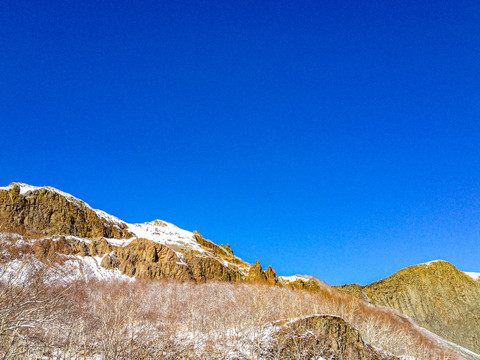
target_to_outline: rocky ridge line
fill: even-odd
[[[236,256],[228,245],[218,245],[206,239],[198,231],[190,232],[180,229],[172,224],[159,220],[141,224],[129,224],[100,210],[96,210],[84,202],[68,194],[51,187],[36,187],[20,183],[13,183],[6,187],[0,188],[0,231],[26,235],[37,239],[31,250],[23,249],[34,253],[40,259],[45,260],[50,256],[58,254],[102,257],[101,265],[108,269],[117,269],[129,276],[157,279],[169,279],[201,281],[209,280],[262,282],[272,284],[279,284],[280,280],[271,266],[264,271],[258,261],[252,266]]]

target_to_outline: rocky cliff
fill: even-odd
[[[50,187],[35,187],[19,183],[12,183],[8,187],[0,188],[0,231],[17,232],[39,235],[73,235],[86,238],[106,237],[111,238],[129,238],[134,235],[127,230],[127,225],[99,210],[92,209],[88,204],[75,198],[71,195]]]
[[[411,317],[420,325],[449,340],[475,352],[480,354],[480,282],[463,272],[458,270],[450,263],[443,261],[435,261],[428,263],[408,267],[384,279],[365,286],[353,284],[338,287],[338,289],[354,295],[371,303],[378,305],[386,306],[399,311]]]
[[[31,252],[42,261],[56,257],[60,254],[67,255],[96,257],[104,268],[117,269],[129,276],[157,279],[168,279],[204,281],[213,279],[223,281],[250,281],[277,284],[279,280],[277,274],[270,266],[265,272],[259,263],[252,265],[235,256],[228,245],[218,245],[206,239],[197,231],[191,232],[183,230],[172,224],[160,220],[139,224],[129,224],[100,210],[94,209],[84,202],[68,194],[51,187],[36,187],[20,183],[13,183],[6,187],[0,188],[0,232],[18,233],[36,240],[24,245],[24,251]]]

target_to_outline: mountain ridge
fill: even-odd
[[[235,256],[229,245],[218,245],[202,236],[198,231],[191,232],[159,219],[143,223],[130,224],[101,210],[95,209],[83,201],[67,193],[48,186],[38,187],[20,183],[12,183],[0,188],[0,260],[7,261],[6,273],[15,273],[23,261],[41,267],[42,263],[59,267],[59,276],[66,276],[67,281],[78,279],[117,279],[124,280],[140,278],[188,281],[202,283],[212,280],[227,282],[246,282],[309,290],[327,297],[334,296],[342,302],[363,308],[364,313],[375,310],[338,295],[332,295],[333,288],[316,278],[306,275],[279,276],[271,266],[264,270],[258,260],[252,265]],[[322,317],[285,330],[296,332],[301,330],[308,334],[312,331],[303,325],[313,326],[319,338],[311,342],[310,336],[293,337],[291,347],[301,341],[314,353],[320,350],[318,339],[328,336],[323,340],[342,348],[357,343],[359,347],[353,346],[359,354],[364,346],[353,337],[345,343],[337,336],[337,329],[347,329],[350,325],[335,324],[334,320]],[[374,292],[370,293],[357,283],[337,288],[371,304],[389,306],[405,314],[405,310],[380,301],[381,297]],[[445,323],[438,328],[425,327],[453,341],[449,333],[443,332]],[[478,273],[463,273],[464,278],[475,284]],[[384,358],[367,347],[369,355],[364,354],[362,358]],[[385,315],[403,323],[396,313]],[[338,349],[337,355],[342,356],[344,350]],[[429,339],[431,345],[438,340]],[[8,253],[8,260],[2,259]],[[382,284],[384,279],[374,283]],[[457,344],[466,345],[454,339]],[[287,355],[290,350],[286,348]]]
[[[53,236],[78,237],[68,239],[68,244],[62,247],[65,255],[102,256],[100,265],[108,269],[119,269],[128,276],[135,276],[155,278],[175,278],[179,280],[188,280],[203,281],[211,279],[227,281],[251,281],[314,288],[318,288],[319,279],[304,279],[293,284],[280,278],[271,266],[264,270],[258,262],[250,264],[235,256],[229,245],[218,245],[202,236],[198,231],[191,232],[180,228],[173,224],[159,219],[142,223],[128,223],[99,209],[95,209],[85,202],[70,194],[49,186],[35,186],[16,182],[0,188],[0,231],[20,233],[38,238],[36,254],[42,258],[54,248],[52,240],[46,239]],[[79,243],[88,244],[80,247]]]

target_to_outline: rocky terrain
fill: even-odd
[[[370,345],[365,343],[358,330],[353,327],[340,317],[328,315],[313,315],[298,319],[277,321],[272,326],[272,330],[270,328],[268,341],[263,345],[265,353],[272,355],[279,359],[308,359],[317,358],[363,360],[377,359],[378,360],[399,360],[399,358],[392,355],[385,354],[375,349]]]
[[[407,267],[384,279],[365,286],[353,284],[338,287],[338,289],[354,295],[372,304],[385,306],[399,311],[413,318],[418,324],[443,337],[475,352],[480,354],[480,282],[476,276],[461,271],[451,264],[445,261],[433,261],[428,263]]]
[[[219,286],[215,291],[215,298],[207,291],[200,297],[192,290],[190,302],[197,305],[184,311],[191,316],[176,318],[182,300],[173,291],[165,301],[172,308],[152,311],[143,309],[153,306],[147,296],[140,283],[127,291],[138,291],[139,310],[126,320],[126,327],[143,331],[146,325],[155,336],[164,336],[166,323],[173,329],[165,341],[181,346],[186,355],[173,351],[171,358],[292,359],[383,359],[388,360],[414,358],[399,356],[405,353],[420,354],[423,359],[441,354],[442,358],[454,360],[464,359],[459,353],[445,345],[444,341],[424,332],[409,319],[370,304],[386,306],[410,316],[427,329],[456,343],[478,352],[478,334],[470,328],[480,328],[479,315],[480,283],[447,263],[437,262],[403,270],[391,277],[367,286],[345,285],[337,290],[308,275],[279,276],[271,266],[264,270],[258,261],[250,264],[235,256],[229,245],[218,245],[202,236],[198,231],[187,231],[161,220],[137,224],[130,224],[91,206],[71,195],[50,187],[35,187],[18,182],[0,188],[0,291],[0,301],[5,300],[6,318],[17,305],[10,301],[12,291],[25,295],[27,304],[35,304],[37,300],[28,290],[31,274],[38,274],[43,285],[57,283],[67,286],[77,280],[135,283],[135,279],[144,280],[172,280],[176,282],[207,285],[210,280],[246,287],[246,293],[236,294],[231,303],[230,288]],[[35,331],[32,342],[18,340],[20,334],[15,327],[0,325],[0,350],[18,341],[18,349],[33,349],[32,344],[51,344],[47,337],[38,343],[38,333],[50,334],[50,328],[32,326]],[[81,286],[73,307],[85,306],[92,314],[82,320],[86,323],[106,314],[100,311],[103,298],[111,296],[108,289],[89,301]],[[71,331],[78,331],[86,343],[92,341],[97,344],[81,351],[96,356],[104,351],[99,347],[103,340],[86,340],[93,334],[88,327],[78,330],[76,319],[71,326]],[[231,350],[217,338],[228,339],[233,332],[241,332],[243,337],[232,342],[236,346]],[[138,342],[141,358],[155,358],[159,355],[150,355],[146,338],[147,343]],[[121,293],[110,307],[121,312],[125,295]],[[235,312],[236,320],[228,324],[228,306]],[[180,337],[193,323],[196,329],[185,338]],[[212,354],[211,346],[220,348],[218,357],[198,353]],[[120,333],[119,344],[123,344],[129,335]],[[95,283],[88,285],[88,293],[96,292]],[[24,354],[23,358],[37,358],[41,347],[29,357]],[[78,308],[76,317],[83,316],[85,309]],[[271,289],[282,289],[278,296],[269,297],[276,292]],[[286,314],[294,317],[287,320],[270,320],[285,318]],[[162,294],[170,285],[163,283]],[[215,330],[208,330],[213,320]],[[42,296],[55,291],[48,289]],[[168,352],[158,348],[162,355]],[[101,359],[112,358],[102,354]],[[100,302],[92,308],[89,304]],[[6,352],[2,358],[10,358]]]
[[[139,224],[129,224],[100,210],[93,209],[87,204],[71,195],[50,187],[36,187],[19,183],[15,183],[0,189],[0,231],[23,234],[36,240],[30,242],[30,252],[34,252],[38,259],[44,260],[54,255],[100,256],[103,268],[116,269],[129,276],[166,279],[204,281],[208,280],[261,282],[277,284],[280,280],[275,272],[270,266],[265,272],[259,263],[251,265],[236,257],[228,245],[217,245],[201,236],[197,231],[191,232],[180,229],[174,225],[160,220]]]

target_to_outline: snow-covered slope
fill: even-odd
[[[480,278],[480,273],[474,272],[465,272],[465,274],[466,274],[472,278],[473,280],[478,281]]]
[[[65,255],[64,261],[48,266],[32,257],[28,261],[17,259],[0,264],[0,281],[15,283],[28,283],[30,278],[36,271],[45,272],[45,279],[50,283],[54,282],[69,283],[76,280],[111,280],[134,281],[135,277],[130,277],[122,273],[117,269],[107,269],[101,266],[102,257],[96,256],[91,257],[87,256],[69,255]]]

